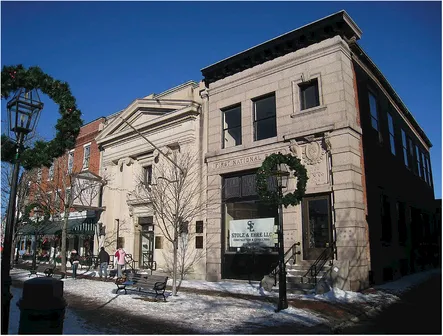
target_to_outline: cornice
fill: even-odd
[[[207,67],[201,69],[204,79],[205,85],[208,87],[212,83],[224,78],[295,51],[321,41],[338,35],[347,40],[356,40],[360,38],[362,33],[355,23],[344,10],[316,21],[270,40]]]

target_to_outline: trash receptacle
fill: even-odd
[[[20,317],[19,329],[18,334],[63,334],[63,325],[65,313],[66,302],[63,296],[63,282],[57,279],[50,277],[41,277],[24,281],[23,292],[22,297],[17,304],[21,312]]]

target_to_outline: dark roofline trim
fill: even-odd
[[[427,136],[404,103],[385,77],[376,65],[357,43],[350,44],[351,51],[353,52],[353,57],[361,61],[364,65],[368,67],[369,69],[381,83],[383,87],[393,99],[403,113],[406,118],[412,125],[430,148],[432,147],[432,144]]]
[[[206,86],[216,81],[232,75],[287,54],[307,47],[313,44],[338,35],[347,40],[354,39],[359,39],[361,36],[361,31],[358,27],[345,11],[343,10],[336,13],[289,32],[230,57],[204,68],[201,70],[204,80]]]

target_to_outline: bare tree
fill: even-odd
[[[20,173],[17,187],[16,204],[16,214],[14,217],[15,221],[14,223],[13,240],[12,249],[17,245],[18,236],[20,229],[24,224],[20,219],[21,216],[24,212],[30,189],[30,183],[33,177],[34,171],[27,171],[21,170]],[[11,188],[12,178],[13,164],[6,162],[2,162],[1,181],[1,193],[2,215],[5,219],[2,224],[5,222],[8,209],[9,197]],[[11,256],[13,259],[14,255],[12,252]]]
[[[68,156],[66,155],[55,160],[52,167],[48,170],[48,180],[35,183],[37,189],[35,193],[37,202],[38,201],[50,211],[53,220],[62,218],[61,225],[62,239],[61,248],[61,272],[66,273],[67,251],[66,241],[67,237],[69,215],[71,211],[80,210],[97,209],[98,197],[101,192],[101,188],[105,181],[100,177],[87,171],[82,173],[75,171],[73,166],[68,164]]]
[[[204,249],[194,249],[192,243],[195,238],[196,233],[189,229],[189,223],[193,223],[197,219],[202,218],[206,209],[205,190],[201,179],[198,153],[188,152],[176,149],[169,152],[175,165],[160,156],[158,162],[154,165],[152,174],[153,184],[147,184],[144,177],[140,177],[134,195],[152,206],[157,226],[167,241],[172,252],[172,260],[170,255],[165,254],[165,259],[168,264],[168,269],[172,274],[172,294],[176,295],[178,287],[183,279],[204,256]],[[177,287],[178,277],[180,282]]]

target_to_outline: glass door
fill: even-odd
[[[303,199],[303,242],[304,260],[316,260],[325,249],[326,248],[332,247],[332,238],[330,196],[328,195],[324,195],[320,196],[308,196]]]
[[[154,232],[152,231],[142,231],[141,236],[141,246],[142,252],[141,250],[142,261],[141,268],[147,268],[151,269],[154,258],[153,253],[154,255]]]

